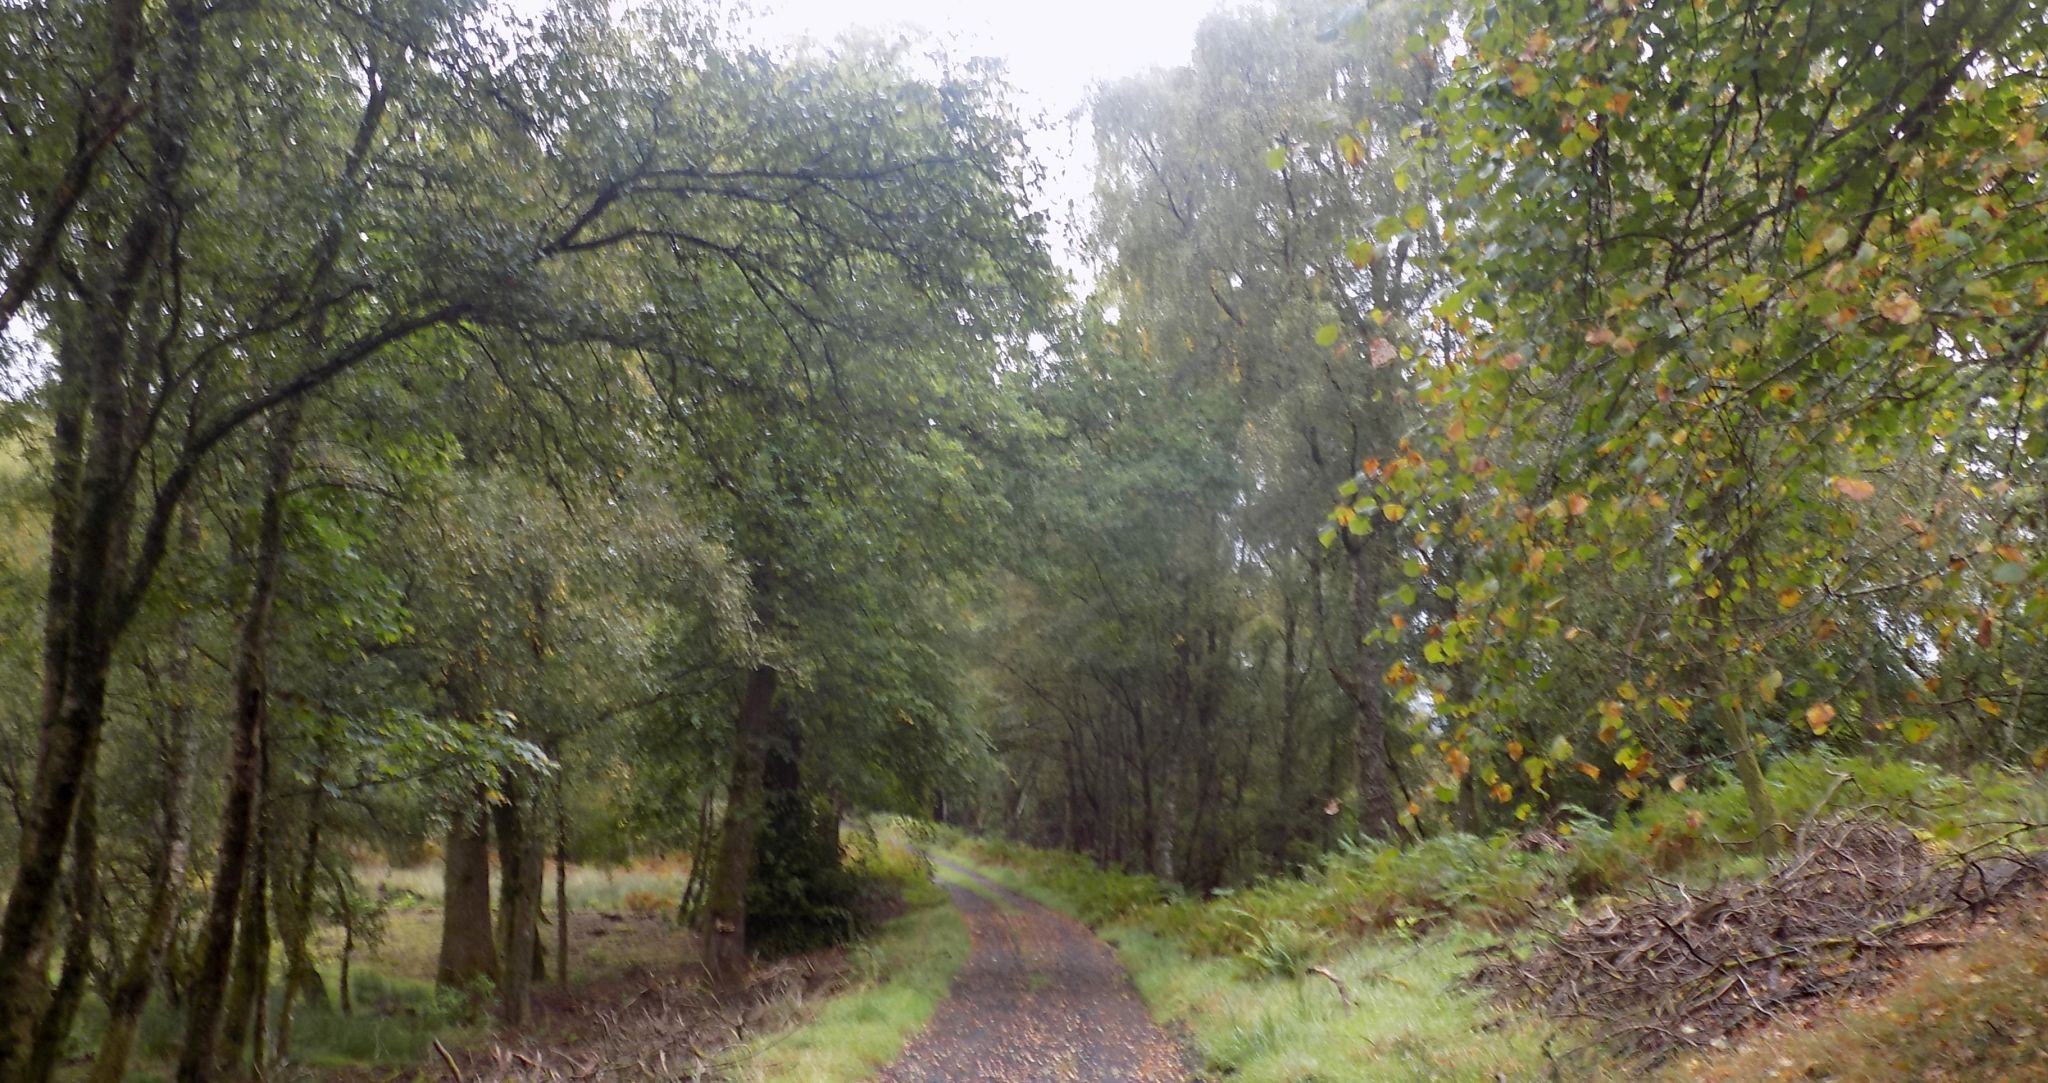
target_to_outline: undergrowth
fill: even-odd
[[[1239,1080],[1357,1080],[1525,1078],[1550,1072],[1545,1046],[1583,1044],[1539,1019],[1501,1010],[1466,980],[1476,965],[1469,952],[1517,940],[1533,920],[1566,920],[1582,906],[1649,886],[1652,878],[1698,884],[1762,871],[1741,788],[1722,778],[1695,790],[1657,793],[1609,821],[1569,807],[1547,822],[1496,835],[1440,834],[1402,847],[1366,842],[1338,848],[1296,876],[1276,877],[1199,900],[1147,875],[1098,867],[1084,856],[950,834],[951,850],[1007,886],[1080,917],[1115,945],[1155,1013],[1186,1025],[1212,1068]],[[1767,782],[1791,827],[1818,813],[1853,813],[1903,822],[1936,847],[1980,842],[2015,821],[2048,821],[2048,793],[2037,779],[1983,771],[1960,777],[1919,762],[1842,757],[1822,751],[1779,760]]]
[[[850,1083],[867,1078],[894,1059],[933,1014],[970,950],[965,923],[943,889],[932,881],[930,863],[908,845],[900,829],[880,832],[875,850],[859,863],[863,876],[882,890],[899,895],[907,909],[849,948],[847,989],[823,1001],[794,1006],[795,1016],[785,1027],[754,1040],[729,1057],[731,1077],[751,1083]]]

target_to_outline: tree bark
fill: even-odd
[[[198,752],[189,696],[193,635],[190,618],[182,615],[174,626],[172,653],[166,673],[164,816],[150,874],[150,890],[141,925],[108,999],[108,1021],[92,1065],[90,1083],[116,1083],[125,1078],[145,1005],[166,952],[189,859],[191,777]],[[188,511],[180,520],[181,539],[188,547],[197,542],[198,518]]]
[[[523,1025],[530,1015],[530,993],[540,955],[537,921],[541,892],[541,838],[533,817],[530,784],[516,778],[507,780],[505,799],[492,809],[498,847],[500,875],[499,912],[500,943],[499,1018],[505,1025]]]
[[[238,644],[233,683],[234,738],[219,852],[204,933],[199,971],[189,989],[185,1041],[177,1067],[179,1083],[203,1083],[218,1076],[216,1059],[235,936],[235,924],[258,830],[268,707],[267,670],[268,621],[282,575],[284,505],[295,453],[300,407],[296,402],[285,409],[272,435],[250,599]]]
[[[265,805],[270,785],[266,739],[256,809],[256,825],[250,869],[224,1018],[221,1063],[232,1071],[248,1060],[260,1076],[264,1065],[267,1026],[269,961],[272,941],[270,925],[270,861],[272,834]]]
[[[38,1023],[36,1035],[22,1083],[43,1083],[52,1077],[85,992],[86,981],[91,967],[91,943],[98,891],[95,765],[89,763],[78,813],[75,817],[69,895],[70,922],[64,946],[64,958],[56,988]]]
[[[130,316],[176,207],[167,205],[183,169],[189,108],[201,44],[199,6],[191,0],[179,0],[168,7],[168,76],[156,90],[163,100],[152,114],[149,166],[156,196],[137,209],[112,256],[117,266],[103,292],[86,304],[87,314],[60,329],[58,393],[53,413],[52,574],[47,589],[42,717],[31,798],[4,915],[0,915],[0,1079],[15,1079],[30,1053],[41,1013],[50,1000],[46,973],[59,880],[85,777],[103,728],[107,679],[116,640],[132,613],[136,590],[123,588],[134,485],[130,464],[133,445]],[[115,77],[124,87],[132,78],[140,8],[124,1],[113,12]],[[10,282],[9,306],[25,302],[33,281]]]
[[[453,817],[444,851],[444,898],[442,927],[436,982],[443,987],[467,987],[481,979],[498,980],[498,956],[493,938],[489,872],[488,804],[483,787],[475,788],[471,804]]]
[[[556,984],[565,991],[569,984],[569,917],[567,887],[568,836],[565,781],[558,772],[554,785],[556,945]]]
[[[746,929],[746,891],[755,860],[755,842],[760,827],[767,746],[773,735],[773,702],[779,675],[768,666],[757,666],[749,675],[736,721],[731,774],[716,858],[711,869],[701,933],[703,963],[715,989],[732,992],[743,984],[748,968]]]
[[[1381,652],[1366,637],[1376,629],[1378,582],[1375,556],[1365,538],[1348,536],[1345,541],[1352,565],[1350,597],[1352,632],[1356,640],[1353,669],[1345,687],[1357,710],[1354,751],[1360,832],[1371,837],[1389,841],[1397,835],[1398,819],[1386,741],[1386,712],[1383,676],[1385,665]]]
[[[322,794],[325,781],[323,769],[316,768],[306,811],[306,834],[297,874],[280,895],[279,915],[280,937],[286,967],[281,1002],[276,1022],[275,1059],[280,1062],[288,1059],[291,1050],[294,1008],[301,998],[326,1006],[326,990],[307,947],[313,927],[321,835]]]

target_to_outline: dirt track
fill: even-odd
[[[977,890],[947,885],[968,924],[973,952],[928,1026],[878,1078],[885,1083],[1184,1083],[1192,1079],[1182,1046],[1152,1022],[1113,953],[1078,922],[1004,890],[963,867],[933,859],[1003,900],[999,904]]]

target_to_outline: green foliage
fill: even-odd
[[[1342,934],[1326,929],[1321,897],[1252,888],[1206,901],[1134,902],[1123,873],[1088,874],[1058,853],[957,838],[953,848],[986,862],[980,870],[1010,887],[1070,913],[1102,915],[1092,922],[1130,970],[1141,994],[1157,1017],[1187,1027],[1210,1070],[1234,1078],[1274,1081],[1316,1079],[1337,1083],[1533,1077],[1544,1070],[1544,1046],[1553,1031],[1534,1020],[1497,1013],[1468,982],[1470,951],[1484,941],[1463,925],[1447,925],[1426,935]]]
[[[790,1027],[771,1031],[724,1058],[735,1079],[803,1083],[856,1083],[892,1061],[933,1014],[969,953],[966,925],[945,892],[932,883],[929,862],[903,844],[893,828],[864,864],[873,882],[900,896],[910,910],[885,922],[849,950],[849,987],[822,1003],[799,1005],[799,1018]]]

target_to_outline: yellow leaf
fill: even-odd
[[[1912,295],[1900,289],[1878,303],[1877,307],[1880,314],[1890,321],[1903,325],[1909,325],[1918,321],[1922,314],[1922,307]]]
[[[1540,84],[1539,73],[1533,68],[1526,65],[1519,65],[1511,77],[1511,88],[1517,96],[1526,98],[1534,94]]]
[[[1598,781],[1601,775],[1600,768],[1590,763],[1581,761],[1576,764],[1576,769],[1593,781]]]
[[[1519,762],[1524,754],[1524,746],[1517,740],[1510,740],[1506,747],[1509,758],[1513,761]]]
[[[1874,484],[1864,479],[1845,477],[1836,477],[1830,480],[1832,487],[1843,496],[1859,502],[1872,498],[1877,490]]]
[[[1814,734],[1822,735],[1828,732],[1831,722],[1836,716],[1836,709],[1829,703],[1816,703],[1808,708],[1805,713],[1806,721]]]
[[[1504,782],[1498,782],[1493,785],[1490,790],[1491,795],[1496,802],[1504,804],[1513,798],[1514,791],[1512,786]]]
[[[1405,507],[1401,504],[1390,504],[1382,505],[1381,512],[1388,521],[1398,521],[1405,517]]]
[[[1777,692],[1783,683],[1783,676],[1781,672],[1774,668],[1762,676],[1758,682],[1758,690],[1765,702],[1775,702]]]
[[[1781,607],[1787,609],[1795,607],[1799,602],[1802,596],[1801,592],[1797,589],[1788,587],[1779,592],[1777,599]]]
[[[1986,697],[1976,697],[1975,703],[1980,711],[1994,717],[2002,717],[2002,710],[2000,705]]]
[[[1684,773],[1680,773],[1672,776],[1669,780],[1669,785],[1672,791],[1677,792],[1682,792],[1687,788],[1688,780],[1688,775]]]

